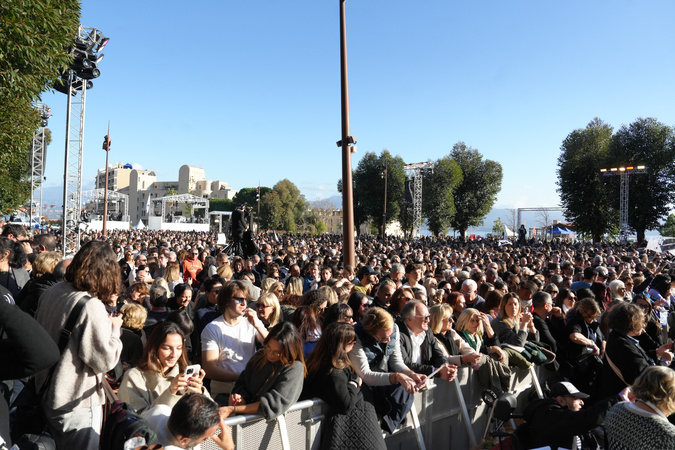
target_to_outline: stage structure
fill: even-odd
[[[148,228],[154,230],[191,231],[209,231],[209,200],[201,197],[188,194],[179,194],[162,197],[151,198],[152,205],[149,209]],[[167,204],[191,204],[193,209],[204,208],[204,213],[203,218],[198,218],[192,217],[186,218],[182,216],[174,215],[167,210]]]
[[[644,165],[639,165],[637,166],[628,166],[609,168],[611,169],[603,168],[599,171],[606,176],[620,176],[620,232],[619,234],[620,242],[625,243],[628,241],[629,231],[628,219],[629,201],[629,195],[630,177],[633,175],[648,173]]]
[[[93,87],[92,79],[99,77],[100,72],[97,66],[103,56],[101,52],[109,40],[96,28],[84,27],[80,25],[71,50],[73,57],[73,62],[71,66],[61,77],[61,81],[55,84],[55,89],[66,94],[67,98],[65,155],[64,170],[63,217],[62,227],[63,233],[63,255],[72,254],[78,251],[80,245],[82,181],[83,154],[86,92]]]
[[[84,221],[88,223],[88,230],[94,230],[98,231],[102,230],[105,198],[105,189],[99,188],[94,190],[82,191],[81,200],[85,206]],[[130,225],[128,212],[129,204],[129,196],[115,191],[108,190],[107,201],[108,199],[108,228],[128,230]]]
[[[31,165],[30,170],[31,192],[29,208],[29,221],[32,229],[35,218],[42,218],[42,202],[44,171],[44,166],[46,158],[45,130],[48,124],[48,119],[51,117],[50,110],[45,103],[34,103],[33,108],[39,111],[41,118],[41,123],[35,132],[32,143],[30,155],[30,159]]]
[[[431,161],[417,163],[407,164],[404,166],[411,184],[412,188],[413,218],[413,227],[412,232],[413,236],[421,234],[422,218],[422,196],[423,176],[428,171],[432,171],[434,163]]]

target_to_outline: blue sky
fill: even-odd
[[[652,116],[669,125],[675,125],[673,63],[675,1],[453,1],[347,0],[347,11],[351,133],[359,139],[353,167],[367,150],[379,153],[385,148],[410,163],[445,157],[456,142],[463,141],[504,166],[502,188],[495,206],[503,208],[557,206],[556,165],[562,140],[575,128],[582,128],[596,116],[617,128],[640,117]],[[341,175],[341,154],[335,143],[340,137],[339,1],[297,0],[289,3],[276,0],[112,1],[83,0],[81,24],[97,28],[111,39],[99,67],[102,74],[87,95],[83,180],[91,186],[97,169],[106,165],[101,143],[110,120],[113,143],[109,161],[137,164],[158,174],[159,181],[177,180],[179,167],[185,163],[205,168],[208,179],[225,181],[236,189],[260,184],[269,186],[286,177],[295,183],[309,200],[337,195],[336,184]],[[46,186],[62,185],[66,102],[63,93],[45,93],[42,100],[51,107],[53,139],[46,163]]]

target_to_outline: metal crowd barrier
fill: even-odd
[[[417,448],[421,450],[438,448],[469,449],[480,444],[488,424],[489,409],[481,397],[483,390],[470,368],[459,368],[457,379],[452,382],[430,380],[428,389],[415,395],[414,406],[404,425],[391,435],[385,434],[386,447],[391,450]],[[328,412],[328,406],[318,399],[297,402],[285,414],[268,423],[261,415],[241,415],[228,418],[224,421],[230,427],[237,450],[256,450],[260,449],[285,450],[315,450],[319,448],[323,420]],[[528,371],[513,370],[511,390],[518,398],[519,409],[523,407],[533,389],[539,397],[543,397],[539,382],[539,378],[549,378],[547,370],[533,365]],[[217,450],[217,446],[210,440],[201,445],[206,450]]]

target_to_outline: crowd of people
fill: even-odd
[[[322,448],[385,448],[383,434],[392,433],[403,423],[416,394],[434,377],[439,384],[454,380],[461,366],[475,372],[480,385],[495,397],[509,390],[512,371],[540,365],[555,385],[545,403],[531,405],[532,445],[587,445],[586,432],[605,422],[614,448],[675,448],[675,427],[665,418],[675,410],[672,343],[668,321],[675,306],[675,291],[671,291],[675,266],[667,257],[635,246],[604,245],[556,240],[515,245],[489,240],[377,238],[366,236],[357,239],[354,265],[343,265],[341,236],[253,235],[254,245],[237,245],[234,255],[220,245],[214,233],[137,230],[85,234],[79,252],[63,259],[54,235],[30,235],[20,226],[5,224],[0,239],[0,322],[3,334],[0,373],[4,381],[31,378],[40,393],[49,431],[60,448],[97,448],[102,424],[105,383],[155,430],[160,444],[168,448],[194,448],[210,437],[222,448],[235,448],[223,419],[233,414],[259,414],[269,421],[283,414],[299,399],[319,397],[329,405],[332,417],[322,432]],[[4,403],[0,400],[0,437],[11,442],[8,407],[21,383],[5,383]],[[543,411],[581,425],[564,430],[549,420],[559,433],[541,433]],[[626,445],[621,422],[646,431],[658,429],[661,440],[639,439],[639,432],[631,433],[634,444]],[[658,379],[662,389],[651,385]]]

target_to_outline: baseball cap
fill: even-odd
[[[551,391],[551,397],[564,396],[570,396],[575,397],[581,399],[585,399],[589,398],[589,395],[579,391],[572,383],[568,382],[558,382],[552,386]]]

